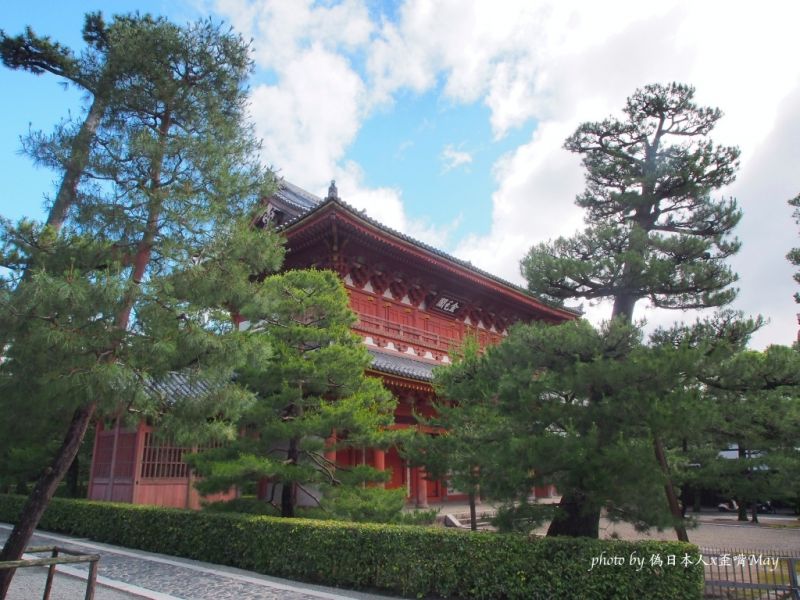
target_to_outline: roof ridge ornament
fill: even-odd
[[[337,188],[335,184],[335,180],[331,180],[331,183],[328,190],[328,195],[326,199],[327,201],[332,199],[339,200],[338,192]]]

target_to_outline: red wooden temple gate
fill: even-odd
[[[413,414],[431,414],[433,399],[432,368],[449,364],[449,353],[468,336],[474,336],[482,347],[500,342],[512,322],[540,320],[557,323],[578,317],[578,312],[548,305],[516,286],[383,225],[339,200],[333,185],[324,201],[288,183],[282,183],[278,192],[265,201],[265,211],[255,226],[279,225],[287,239],[286,269],[314,267],[333,270],[341,276],[358,320],[352,329],[362,337],[374,359],[368,373],[381,378],[398,399],[395,428],[418,427]],[[192,486],[192,474],[180,458],[187,449],[156,446],[149,435],[151,429],[143,423],[134,431],[98,428],[89,493],[89,498],[197,508],[200,499]],[[342,466],[363,463],[393,473],[387,487],[405,487],[409,501],[423,507],[432,501],[462,500],[464,495],[449,493],[445,483],[427,480],[423,470],[406,466],[396,449],[360,452],[340,449],[335,458]],[[536,490],[542,496],[549,490]]]

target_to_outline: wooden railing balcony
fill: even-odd
[[[395,341],[414,346],[446,353],[459,342],[459,338],[454,339],[430,332],[411,326],[394,323],[382,318],[360,314],[357,314],[358,320],[352,329],[363,335],[379,336],[388,341]]]

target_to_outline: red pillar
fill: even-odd
[[[382,472],[385,471],[385,452],[380,449],[374,449],[373,453],[374,461],[374,468]],[[377,485],[382,488],[385,488],[385,482],[381,482]]]
[[[417,475],[417,489],[416,508],[428,508],[427,493],[427,481],[425,478],[425,472],[423,467],[419,467],[416,469]]]
[[[148,431],[144,422],[140,421],[137,425],[135,443],[134,464],[132,500],[133,504],[139,504],[140,479],[142,472],[142,467],[144,455],[144,446],[145,436]]]
[[[335,444],[337,443],[337,437],[334,432],[331,436],[326,439],[325,459],[335,464],[337,456],[337,452],[335,448]]]

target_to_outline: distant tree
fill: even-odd
[[[747,520],[746,512],[749,506],[753,521],[757,521],[758,504],[767,500],[790,499],[795,491],[792,485],[800,475],[800,451],[796,445],[800,435],[800,352],[785,346],[771,346],[762,352],[743,351],[722,362],[703,378],[705,392],[711,401],[712,412],[705,428],[707,449],[705,460],[699,460],[698,476],[709,489],[718,489],[738,503],[740,520]],[[727,456],[719,452],[727,448]]]
[[[581,125],[565,144],[566,149],[582,154],[587,174],[587,190],[577,198],[577,204],[586,210],[587,228],[574,236],[535,246],[522,261],[522,271],[532,291],[557,301],[573,298],[614,300],[610,317],[631,324],[636,302],[647,298],[654,307],[681,309],[721,306],[732,300],[736,291],[729,287],[737,278],[724,261],[739,249],[738,242],[728,237],[742,215],[733,200],[713,200],[710,193],[733,180],[739,154],[737,148],[716,146],[706,138],[722,115],[718,109],[699,107],[693,101],[694,89],[683,84],[651,85],[635,92],[626,102],[624,121],[613,118]],[[597,527],[592,525],[600,516],[596,507],[587,518],[554,519],[549,532],[555,535],[592,535]],[[578,506],[577,514],[585,514],[579,489],[564,489],[563,506]],[[660,434],[654,430],[654,446],[663,473],[670,473]],[[666,491],[673,515],[678,518],[680,510],[675,492],[669,484]],[[678,528],[679,538],[687,539],[684,529]]]
[[[793,216],[796,224],[800,224],[800,194],[788,201],[789,204],[794,207]],[[795,266],[800,266],[800,248],[794,248],[786,255],[789,262]],[[800,272],[796,272],[794,278],[796,282],[800,283]],[[800,293],[795,293],[795,301],[800,303]]]
[[[134,411],[137,418],[184,420],[183,431],[204,439],[235,436],[234,421],[251,396],[229,380],[235,365],[267,351],[259,337],[239,335],[230,319],[230,313],[256,282],[249,276],[277,269],[283,255],[277,237],[265,231],[258,237],[248,231],[255,204],[271,189],[272,177],[257,164],[252,130],[245,122],[246,80],[251,68],[248,46],[238,36],[209,22],[181,28],[161,19],[123,17],[91,33],[102,47],[127,52],[148,69],[127,75],[124,86],[102,110],[90,144],[77,143],[84,127],[62,124],[53,136],[33,135],[26,149],[40,162],[64,174],[76,166],[75,152],[89,153],[78,161],[77,192],[70,197],[64,223],[3,222],[0,234],[0,333],[4,342],[4,359],[0,367],[0,400],[4,414],[13,419],[22,405],[35,406],[41,415],[52,411],[72,415],[60,446],[38,480],[0,556],[0,561],[19,558],[49,501],[71,464],[94,415],[119,416]],[[146,393],[147,381],[178,369],[210,383],[208,396],[189,400],[159,398]],[[218,289],[180,287],[179,272],[215,273]],[[13,572],[0,571],[0,597],[5,597]]]
[[[204,492],[224,490],[233,485],[243,486],[263,478],[269,478],[274,500],[278,493],[282,517],[294,517],[299,494],[304,494],[307,501],[319,500],[324,490],[342,486],[361,486],[367,482],[380,480],[383,474],[365,466],[343,467],[325,456],[340,446],[361,449],[388,444],[393,436],[386,430],[393,422],[395,401],[378,379],[363,375],[371,358],[361,341],[350,329],[354,319],[344,287],[335,272],[310,270],[289,272],[266,278],[257,294],[241,307],[241,316],[249,322],[248,332],[268,338],[273,352],[268,359],[250,364],[238,374],[238,380],[256,394],[256,401],[238,424],[244,435],[224,448],[200,453],[191,461],[202,478],[197,487]]]

